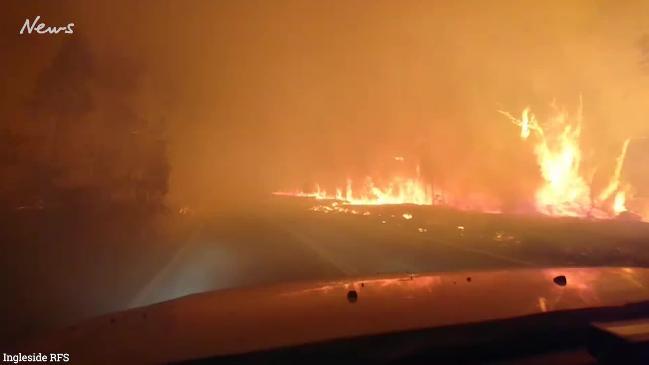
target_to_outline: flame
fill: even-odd
[[[550,118],[542,124],[532,112],[530,108],[524,108],[519,119],[506,111],[499,111],[520,128],[520,138],[533,144],[533,151],[537,162],[542,183],[536,190],[533,197],[534,207],[537,212],[547,215],[556,216],[611,218],[627,211],[626,202],[632,198],[629,184],[623,184],[622,171],[630,141],[629,138],[623,142],[621,151],[616,158],[614,170],[606,186],[597,194],[593,192],[589,180],[584,177],[582,165],[583,154],[580,142],[583,118],[583,109],[581,99],[577,113],[570,114],[552,104],[553,112]],[[353,209],[345,206],[406,204],[425,205],[442,205],[461,210],[470,210],[491,213],[500,213],[501,202],[492,196],[477,192],[457,194],[458,190],[441,189],[426,182],[421,176],[419,165],[413,177],[397,176],[379,183],[371,177],[366,177],[360,184],[347,178],[346,186],[327,191],[316,183],[314,191],[276,192],[274,194],[334,201],[311,209],[315,211],[370,215],[367,211]],[[392,156],[395,161],[404,162],[404,156]]]
[[[615,196],[613,206],[613,210],[615,214],[619,214],[628,210],[625,205],[626,198],[626,194],[625,191],[618,191]]]
[[[535,193],[535,205],[538,212],[548,215],[581,217],[592,216],[601,218],[619,214],[625,211],[626,191],[621,189],[621,174],[623,164],[629,144],[629,138],[623,144],[622,151],[616,159],[615,169],[607,186],[597,195],[597,199],[592,199],[591,187],[583,176],[581,170],[582,154],[580,145],[581,127],[583,119],[581,102],[578,112],[572,116],[553,105],[554,113],[544,128],[529,108],[523,110],[520,120],[506,112],[500,112],[521,128],[520,137],[526,141],[532,134],[535,138],[534,150],[543,180],[542,186]],[[615,193],[612,203],[609,198]],[[607,202],[611,205],[606,206]]]
[[[377,183],[370,177],[366,177],[361,184],[354,184],[353,179],[348,179],[344,188],[335,188],[333,193],[321,188],[319,184],[315,185],[314,190],[309,192],[301,191],[288,192],[284,191],[273,192],[274,195],[310,198],[321,200],[334,201],[334,203],[316,206],[311,210],[326,212],[346,212],[350,211],[337,205],[336,201],[340,201],[345,205],[358,205],[365,206],[411,204],[418,205],[437,205],[451,207],[459,210],[470,211],[480,211],[493,214],[501,213],[499,201],[487,195],[479,193],[470,193],[465,195],[453,194],[425,182],[421,176],[419,166],[417,166],[415,177],[408,177],[398,176],[390,179],[382,185]]]
[[[624,162],[630,141],[630,139],[626,139],[623,145],[621,152],[616,159],[616,164],[614,172],[609,183],[603,191],[598,196],[599,201],[607,201],[614,192],[615,194],[613,205],[613,211],[617,214],[627,211],[626,204],[626,195],[628,188],[625,190],[620,190],[621,180],[621,174]]]
[[[314,198],[318,200],[338,200],[350,205],[379,205],[402,204],[429,205],[433,205],[433,189],[431,185],[424,182],[420,175],[420,169],[417,165],[416,172],[416,177],[412,178],[404,177],[395,177],[389,180],[385,185],[381,186],[375,183],[371,177],[366,177],[360,187],[355,187],[352,180],[348,179],[345,187],[335,189],[335,193],[330,193],[323,189],[317,183],[313,192],[275,192],[274,195],[283,195]]]

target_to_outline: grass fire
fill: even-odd
[[[535,156],[542,184],[529,194],[535,211],[544,215],[603,219],[618,217],[622,214],[635,219],[647,219],[638,212],[630,212],[626,205],[627,199],[633,199],[634,186],[623,178],[622,172],[630,139],[622,140],[619,154],[615,158],[615,163],[605,186],[597,193],[592,187],[592,177],[599,166],[596,161],[584,161],[580,137],[583,123],[583,107],[581,99],[576,113],[571,114],[552,103],[550,115],[545,123],[540,122],[530,108],[525,108],[519,118],[506,111],[499,111],[520,128],[520,139],[529,142]],[[313,191],[274,192],[275,195],[310,198],[339,202],[330,206],[313,206],[314,211],[354,213],[358,210],[341,208],[339,203],[350,206],[359,205],[364,206],[406,204],[423,205],[438,205],[463,210],[497,213],[502,212],[502,205],[493,197],[486,199],[481,194],[470,194],[458,197],[448,193],[444,188],[435,186],[422,178],[420,165],[416,165],[414,176],[395,176],[382,183],[376,183],[370,175],[357,185],[349,177],[344,188],[337,187],[333,189],[334,193],[329,193],[317,183]],[[404,157],[395,157],[395,161],[404,162]],[[509,176],[514,181],[518,176]],[[591,162],[586,167],[584,162]],[[639,207],[643,212],[645,207]]]

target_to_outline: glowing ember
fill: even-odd
[[[409,220],[413,218],[413,215],[409,213],[406,213],[402,214],[402,216],[404,219]]]
[[[332,202],[331,204],[327,205],[317,205],[310,208],[310,210],[318,212],[327,213],[335,212],[338,213],[344,213],[356,215],[360,215],[367,216],[372,214],[366,210],[359,210],[347,207],[340,204],[336,202]]]

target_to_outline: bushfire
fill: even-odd
[[[593,191],[591,180],[584,171],[582,164],[583,153],[580,143],[583,118],[581,102],[578,111],[572,115],[552,104],[552,115],[543,123],[526,107],[518,117],[506,111],[498,111],[520,128],[520,139],[530,143],[537,162],[542,183],[530,197],[536,212],[546,215],[605,219],[616,217],[627,211],[626,203],[632,192],[631,186],[622,180],[622,170],[630,139],[621,142],[620,152],[615,161],[615,167],[605,187],[600,191]],[[366,177],[361,184],[348,178],[345,187],[339,187],[332,191],[325,190],[317,183],[312,191],[275,192],[272,194],[311,198],[335,202],[332,206],[322,205],[315,206],[312,210],[328,212],[333,211],[349,213],[357,213],[357,209],[344,208],[344,206],[366,206],[396,204],[435,205],[446,206],[454,209],[478,211],[490,213],[501,213],[501,204],[497,199],[478,193],[460,196],[428,183],[422,176],[418,165],[413,176],[396,176],[381,184],[377,183],[372,177]],[[404,157],[394,158],[404,162]]]
[[[553,105],[554,113],[544,127],[527,107],[519,119],[506,112],[500,112],[521,128],[520,137],[524,140],[535,139],[533,146],[543,183],[536,192],[534,200],[537,211],[546,215],[605,218],[615,216],[627,210],[625,202],[629,187],[621,183],[622,168],[628,146],[629,140],[624,141],[620,153],[616,159],[616,166],[607,186],[597,194],[591,190],[591,185],[584,176],[581,164],[582,160],[582,150],[580,144],[580,139],[583,116],[581,104],[577,113],[572,116]]]
[[[275,195],[288,195],[302,197],[309,197],[321,200],[337,200],[352,205],[375,205],[398,204],[433,205],[435,196],[433,187],[422,179],[419,166],[416,167],[416,177],[395,177],[388,182],[383,186],[378,186],[371,177],[366,177],[361,186],[355,188],[352,179],[347,179],[347,185],[343,188],[336,188],[334,193],[330,194],[325,190],[321,189],[317,183],[313,192],[276,192]]]

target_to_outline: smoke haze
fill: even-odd
[[[3,18],[3,72],[7,82],[1,102],[4,128],[15,135],[36,138],[22,161],[3,173],[6,186],[11,179],[32,180],[33,165],[53,167],[52,184],[65,187],[98,186],[117,190],[108,195],[125,195],[119,187],[127,175],[149,176],[138,180],[169,204],[207,210],[246,207],[276,190],[298,188],[317,182],[340,184],[345,178],[392,173],[391,156],[403,156],[414,164],[420,162],[424,176],[460,191],[484,191],[514,205],[524,203],[540,180],[531,147],[518,139],[518,129],[496,111],[505,110],[517,114],[528,105],[542,118],[552,100],[574,112],[583,96],[585,122],[582,140],[587,160],[610,165],[625,138],[648,135],[644,111],[648,94],[647,43],[649,5],[645,2],[589,1],[562,2],[347,1],[343,2],[274,1],[192,2],[56,2],[11,2]],[[76,23],[72,36],[17,35],[25,19],[40,15],[47,24]],[[9,195],[25,185],[15,181],[2,189]],[[136,136],[145,131],[152,141],[130,141],[125,135]]]

